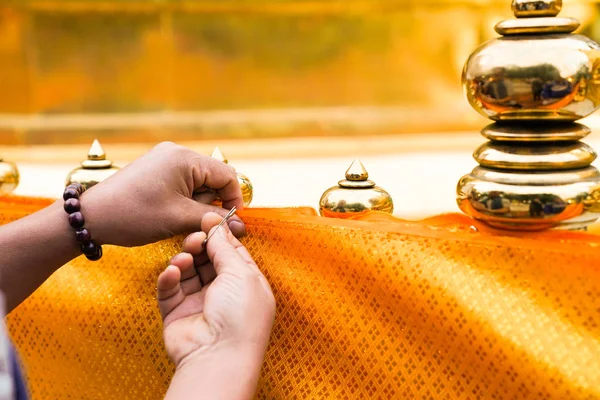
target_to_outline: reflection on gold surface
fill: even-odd
[[[570,33],[576,30],[580,25],[579,21],[573,18],[534,18],[522,20],[508,20],[499,22],[495,27],[496,32],[501,35],[515,35],[541,33]]]
[[[479,165],[490,168],[514,170],[560,170],[582,168],[589,166],[596,158],[597,154],[591,147],[584,143],[578,142],[560,145],[552,144],[535,145],[515,143],[496,143],[491,141],[483,144],[475,151],[474,156]]]
[[[592,77],[597,73],[590,70],[590,66],[598,64],[600,49],[596,43],[581,35],[560,35],[541,34],[530,36],[504,37],[485,44],[475,51],[464,67],[463,82],[469,102],[481,114],[495,120],[552,120],[573,121],[588,116],[596,110],[600,103],[595,95],[597,82]]]
[[[524,171],[520,172],[495,170],[477,166],[470,174],[463,177],[457,185],[457,203],[463,212],[494,227],[506,229],[539,230],[554,228],[574,229],[583,228],[600,218],[599,196],[593,194],[600,185],[600,173],[593,167],[572,170],[540,172]]]
[[[12,192],[18,185],[20,179],[19,172],[15,164],[11,162],[5,161],[0,156],[0,194],[4,194]]]
[[[483,136],[490,140],[498,142],[526,143],[570,142],[576,141],[585,137],[591,133],[591,129],[584,125],[576,123],[569,123],[563,124],[554,122],[549,125],[547,124],[521,122],[519,125],[513,125],[497,123],[491,124],[485,127],[481,132]]]
[[[512,10],[517,18],[546,17],[553,17],[559,14],[562,8],[562,0],[512,0]]]
[[[253,1],[216,2],[212,1],[33,1],[14,6],[0,6],[0,79],[3,89],[0,99],[0,144],[91,142],[96,136],[106,143],[120,141],[190,140],[208,137],[236,137],[400,133],[475,128],[480,122],[471,115],[460,90],[460,72],[465,59],[476,45],[495,36],[492,25],[500,19],[510,17],[510,9],[504,1],[426,1],[356,0],[343,2],[292,0],[279,2]],[[564,13],[582,20],[582,31],[595,38],[597,6],[591,3],[568,2]]]

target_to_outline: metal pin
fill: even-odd
[[[203,242],[203,245],[205,248],[208,241],[217,230],[234,215],[236,211],[236,207],[234,206],[222,220],[212,232],[207,237]]]

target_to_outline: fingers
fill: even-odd
[[[171,259],[170,264],[180,269],[180,282],[181,290],[185,296],[200,291],[202,288],[202,284],[195,268],[193,255],[187,253],[179,253]]]
[[[159,275],[157,283],[157,297],[161,314],[163,319],[180,304],[182,303],[185,298],[180,286],[181,272],[177,266],[170,265]]]
[[[261,273],[260,272],[257,267],[255,262],[246,249],[240,242],[237,238],[232,236],[228,238],[231,243],[235,248],[240,255],[243,260],[257,272]],[[206,225],[202,224],[202,229],[209,229],[216,224],[217,224],[221,221],[213,215],[211,217],[207,213],[208,218],[206,221]],[[231,231],[231,224],[228,224],[229,227]]]
[[[231,234],[226,227],[222,226],[211,236],[207,244],[207,252],[217,274],[226,273],[231,273],[237,275],[242,275],[251,272],[259,272],[247,251],[240,252],[236,247],[236,243],[240,249],[244,248]],[[202,229],[206,231],[217,228],[214,227],[223,219],[218,215],[210,213],[205,215],[202,222]],[[253,264],[253,268],[248,267]]]
[[[206,204],[210,204],[214,201],[217,196],[216,192],[214,191],[205,191],[207,192],[193,194],[192,199],[198,203]]]
[[[242,193],[237,178],[235,170],[230,166],[218,160],[211,157],[201,156],[191,158],[194,183],[194,191],[201,188],[206,187],[216,190],[223,203],[223,207],[229,209],[234,206],[239,209],[243,208],[243,204]]]
[[[213,281],[216,277],[216,273],[212,264],[209,259],[207,254],[205,251],[203,243],[207,236],[205,232],[197,232],[190,235],[184,240],[183,247],[183,251],[192,255],[193,257],[193,261],[196,267],[196,271],[200,278],[202,284],[206,285]]]
[[[189,253],[193,256],[199,256],[205,253],[203,243],[207,236],[205,232],[196,232],[187,236],[183,243],[183,252]]]
[[[187,228],[190,230],[198,230],[197,222],[199,219],[204,219],[205,214],[212,213],[218,214],[222,218],[226,216],[229,211],[227,209],[211,205],[199,203],[187,198],[189,208],[186,212],[185,218],[192,224]],[[228,221],[229,230],[237,237],[243,237],[246,233],[245,225],[241,219],[234,214]],[[191,218],[189,216],[197,216],[198,219]]]
[[[206,262],[197,267],[197,271],[203,284],[204,285],[208,285],[217,278],[217,274],[213,265],[211,261],[206,261]]]

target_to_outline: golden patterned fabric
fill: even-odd
[[[477,233],[463,216],[446,216],[419,223],[407,223],[380,216],[366,221],[334,220],[317,217],[311,210],[247,210],[242,213],[250,234],[243,241],[269,280],[277,298],[277,316],[259,387],[258,399],[392,399],[399,398],[476,399],[600,399],[600,237],[591,234],[550,232],[520,237],[499,236],[477,226]],[[155,280],[169,258],[179,250],[181,238],[137,249],[108,248],[99,264],[80,258],[62,268],[8,318],[12,338],[20,351],[34,399],[161,399],[173,371],[162,345],[160,318],[155,301]],[[0,202],[0,225],[32,212],[48,203],[32,199],[6,198]]]

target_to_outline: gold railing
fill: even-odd
[[[478,44],[495,36],[493,25],[502,18],[510,18],[510,1],[390,0],[304,1],[300,0],[160,1],[85,0],[23,1],[9,3],[0,4],[0,144],[87,143],[94,137],[109,141],[190,140],[201,138],[379,134],[480,128],[484,122],[464,101],[459,79],[463,63]],[[563,14],[581,19],[581,31],[596,40],[600,38],[597,2],[566,1]]]

